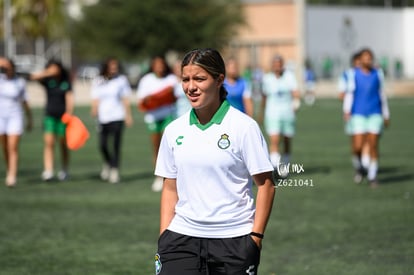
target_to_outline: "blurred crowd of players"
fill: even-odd
[[[56,177],[62,181],[69,179],[69,151],[65,143],[65,125],[61,120],[63,113],[72,114],[74,110],[73,90],[68,71],[59,61],[50,60],[43,71],[21,76],[16,73],[13,60],[0,56],[0,139],[6,166],[5,185],[11,188],[17,184],[19,149],[19,140],[24,131],[24,121],[29,132],[32,126],[32,116],[26,93],[26,80],[39,81],[44,88],[47,97],[43,121],[44,136],[43,171],[40,178],[45,181],[49,181]],[[226,76],[224,85],[228,93],[227,98],[230,104],[262,124],[269,140],[269,157],[275,169],[291,162],[291,145],[295,132],[296,111],[300,108],[302,99],[306,105],[313,105],[315,101],[316,77],[309,63],[305,64],[305,78],[304,92],[300,92],[295,74],[286,68],[284,58],[277,54],[272,60],[269,72],[264,73],[247,71],[241,74],[237,59],[231,57],[226,60]],[[382,70],[375,65],[373,52],[367,47],[352,55],[350,68],[343,72],[338,78],[338,96],[343,102],[343,114],[346,134],[350,136],[352,163],[355,172],[353,180],[359,184],[366,177],[370,186],[374,188],[378,186],[377,172],[379,155],[378,144],[383,128],[388,126],[390,114],[384,89],[384,78]],[[120,163],[123,130],[125,126],[129,127],[133,125],[131,104],[132,89],[117,58],[109,58],[102,63],[99,75],[92,80],[91,93],[91,116],[95,118],[98,125],[99,149],[102,159],[101,179],[113,183],[121,182]],[[173,64],[168,64],[163,56],[156,56],[152,58],[149,71],[141,78],[136,89],[136,104],[138,112],[143,112],[153,151],[153,165],[155,163],[163,131],[168,123],[192,109],[181,86],[180,60]],[[59,172],[55,174],[54,162],[54,149],[56,143],[60,147],[61,163]],[[155,177],[152,187],[152,191],[161,191],[163,182],[161,178]],[[258,90],[260,95],[260,103],[256,104],[254,96]],[[286,169],[284,174],[275,175],[279,177],[288,177]]]

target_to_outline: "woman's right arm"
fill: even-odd
[[[98,99],[93,99],[91,105],[91,116],[92,118],[96,118],[98,113],[98,107],[99,103]]]
[[[176,179],[165,178],[164,180],[163,187],[161,195],[160,218],[160,235],[167,229],[173,218],[175,214],[175,207],[177,203],[178,199],[176,184]]]
[[[57,65],[53,64],[49,66],[49,67],[42,71],[35,73],[30,74],[30,80],[40,80],[45,78],[52,77],[59,75],[59,68]]]

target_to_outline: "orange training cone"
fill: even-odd
[[[90,135],[88,130],[84,124],[80,119],[79,117],[65,113],[61,118],[62,122],[66,124],[66,139],[67,147],[71,150],[77,150],[84,146]]]

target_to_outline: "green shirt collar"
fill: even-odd
[[[225,100],[222,103],[219,108],[208,123],[204,124],[200,124],[193,108],[190,113],[190,125],[196,125],[199,129],[204,130],[210,127],[211,125],[216,124],[220,124],[223,120],[226,114],[230,107],[229,101]]]

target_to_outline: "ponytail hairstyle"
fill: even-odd
[[[210,48],[205,48],[203,49],[195,49],[187,53],[184,57],[181,66],[181,70],[188,65],[196,65],[202,68],[215,79],[218,79],[220,75],[226,76],[225,65],[223,58],[217,50]],[[221,85],[220,90],[220,100],[221,102],[225,100],[227,96],[227,92],[223,85]]]

